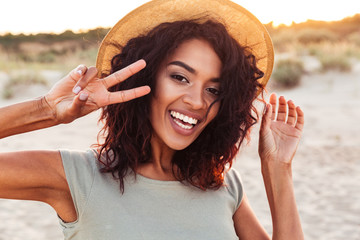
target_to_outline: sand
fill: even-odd
[[[352,72],[348,73],[330,72],[305,75],[300,86],[289,90],[276,89],[277,93],[294,100],[305,111],[306,121],[303,137],[293,163],[293,174],[296,197],[306,239],[311,240],[360,240],[360,127],[359,123],[360,115],[360,64],[355,64]],[[45,204],[28,201],[0,200],[0,240],[28,240],[63,239],[55,212]],[[0,151],[10,151],[30,149],[56,149],[60,148],[79,149],[87,148],[96,141],[96,136],[99,129],[97,123],[98,111],[68,125],[61,125],[48,129],[6,138],[0,140]],[[269,233],[271,233],[271,218],[260,171],[260,163],[257,153],[257,142],[258,126],[252,131],[252,140],[240,153],[234,166],[241,172],[246,193],[256,214]],[[44,94],[48,89],[44,87],[35,86],[22,91],[11,101],[0,100],[0,107]],[[0,72],[0,87],[7,75]],[[43,73],[53,78],[59,74],[48,72]]]

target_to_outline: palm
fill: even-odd
[[[55,110],[57,114],[57,117],[62,118],[66,118],[69,112],[68,112],[71,107],[74,100],[75,96],[72,92],[72,90],[75,84],[74,81],[67,79],[63,79],[49,92],[55,100],[56,106]],[[104,97],[108,95],[107,90],[101,82],[97,80],[94,80],[88,84],[83,91],[89,92],[88,98],[84,105],[81,109],[80,116],[85,115],[104,106],[105,102],[106,102]]]
[[[272,95],[270,102],[273,110],[271,118],[269,113],[265,114],[262,124],[260,133],[259,152],[261,159],[270,159],[286,163],[290,163],[295,153],[302,134],[303,120],[303,112],[290,101],[287,104],[284,98],[279,98],[279,108],[276,114],[276,96]],[[288,110],[286,109],[288,104]],[[277,118],[275,118],[277,114]]]

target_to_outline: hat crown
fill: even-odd
[[[111,65],[111,61],[112,57],[118,54],[119,49],[110,43],[116,43],[123,46],[132,38],[139,36],[140,34],[144,34],[163,22],[170,22],[201,18],[208,18],[215,19],[224,24],[231,36],[241,45],[247,47],[257,60],[257,67],[264,72],[264,76],[258,81],[265,86],[269,79],[272,71],[274,60],[274,54],[272,42],[266,29],[262,23],[253,15],[243,7],[228,0],[153,0],[135,9],[120,20],[109,32],[104,39],[99,49],[96,65],[100,74],[104,72],[109,72]]]

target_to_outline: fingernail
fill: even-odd
[[[76,72],[80,75],[82,75],[83,74],[82,70],[77,70]]]
[[[80,86],[76,86],[73,90],[73,93],[77,95],[81,90],[81,87]]]
[[[88,96],[86,93],[81,93],[79,97],[80,100],[83,101],[87,100]]]

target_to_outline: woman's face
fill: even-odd
[[[160,67],[156,79],[156,89],[152,98],[150,119],[153,129],[153,136],[152,143],[156,142],[162,145],[164,144],[171,149],[176,150],[182,150],[191,144],[216,115],[218,111],[220,102],[216,102],[211,108],[207,116],[206,114],[210,106],[218,97],[220,84],[219,81],[222,64],[219,58],[209,43],[203,40],[195,39],[186,41],[179,46],[172,55],[167,58]]]

